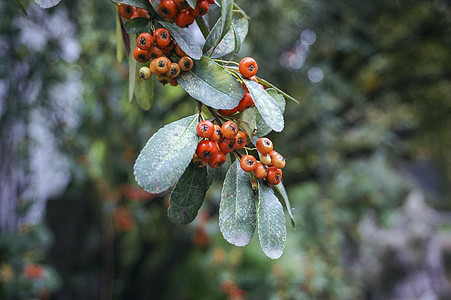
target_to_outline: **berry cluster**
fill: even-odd
[[[243,131],[239,131],[237,124],[232,121],[227,121],[221,126],[213,124],[210,120],[204,120],[197,125],[197,135],[205,139],[199,142],[193,160],[196,163],[200,166],[204,166],[208,163],[211,168],[220,168],[226,162],[226,155],[236,149],[243,149],[247,143],[247,136]]]
[[[240,165],[243,170],[247,172],[253,172],[256,177],[260,179],[265,179],[268,184],[272,185],[276,185],[280,183],[282,179],[282,170],[286,163],[286,159],[280,154],[273,149],[273,144],[271,140],[267,138],[260,138],[256,144],[257,150],[260,154],[260,162],[252,155],[245,155],[241,158]]]
[[[174,22],[178,26],[182,28],[187,27],[193,23],[196,17],[204,16],[208,12],[210,4],[215,4],[214,0],[197,0],[196,5],[194,9],[191,8],[186,0],[162,0],[159,5],[158,11],[163,18],[170,22]]]
[[[128,5],[124,4],[120,4],[118,7],[118,11],[120,16],[125,19],[132,19],[138,17],[150,18],[150,16],[147,10]]]
[[[240,61],[239,66],[239,71],[241,75],[245,78],[252,80],[258,83],[256,76],[257,71],[258,67],[257,63],[254,58],[249,57],[245,57]],[[241,112],[247,109],[255,106],[254,102],[247,88],[243,82],[243,87],[246,91],[243,96],[239,103],[235,108],[231,109],[221,109],[217,111],[223,115],[231,115],[237,112]],[[263,88],[265,87],[260,84]]]
[[[143,63],[150,61],[149,67],[145,66],[140,69],[140,78],[147,79],[151,77],[152,73],[157,75],[157,80],[164,85],[168,83],[174,86],[178,84],[176,79],[182,71],[189,71],[193,66],[193,60],[185,54],[177,44],[168,31],[164,28],[157,28],[153,34],[146,32],[141,33],[137,38],[137,46],[133,52],[134,57],[138,62]],[[171,62],[170,56],[173,60]]]

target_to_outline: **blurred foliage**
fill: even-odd
[[[167,193],[150,195],[137,188],[132,169],[134,160],[147,139],[165,124],[196,111],[196,103],[179,88],[156,86],[155,102],[148,112],[127,101],[128,66],[125,58],[120,64],[116,59],[114,4],[107,0],[97,1],[80,0],[76,2],[64,1],[59,5],[65,7],[76,24],[82,54],[74,66],[82,72],[84,104],[78,129],[61,136],[62,148],[71,160],[72,181],[64,194],[47,202],[47,221],[55,239],[38,239],[19,233],[13,238],[3,235],[0,240],[1,274],[11,272],[19,274],[27,262],[45,262],[54,265],[62,280],[62,288],[53,294],[55,299],[77,298],[84,299],[195,299],[371,299],[358,251],[360,240],[357,224],[368,211],[373,211],[383,225],[399,207],[408,191],[415,186],[423,187],[435,208],[450,210],[451,156],[449,150],[451,98],[450,66],[451,28],[450,8],[445,1],[412,1],[407,5],[398,1],[365,1],[348,0],[339,2],[300,0],[237,2],[251,17],[248,37],[239,56],[254,56],[259,63],[259,74],[300,100],[301,104],[287,102],[285,131],[270,135],[276,149],[289,159],[284,172],[284,182],[295,210],[296,228],[288,230],[285,254],[277,261],[267,260],[254,237],[249,247],[238,248],[226,243],[218,231],[217,211],[221,185],[219,179],[208,193],[203,209],[194,223],[180,228],[169,222],[166,215]],[[295,53],[304,61],[295,68],[283,62],[285,53]],[[303,45],[300,36],[306,28],[316,33],[316,41],[309,46]],[[310,82],[307,72],[317,66],[325,73],[322,81]],[[0,289],[1,295],[12,295],[17,287],[3,281]],[[8,3],[9,17],[20,15],[20,8]],[[29,248],[36,249],[38,257],[29,260]],[[418,172],[417,166],[426,161],[426,171]],[[428,180],[431,176],[439,179],[431,185]],[[2,25],[13,35],[16,29]]]

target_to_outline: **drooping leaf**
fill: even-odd
[[[280,94],[284,96],[284,97],[289,99],[297,103],[299,103],[299,101],[294,98],[278,88],[269,82],[263,79],[264,78],[257,77],[258,81],[264,85],[274,89]]]
[[[248,31],[248,27],[249,23],[248,18],[245,14],[240,11],[233,11],[232,23],[232,27],[227,33],[222,40],[216,47],[211,57],[216,58],[222,57],[232,52],[238,52],[241,46],[242,41],[244,41],[247,35]]]
[[[192,37],[192,31],[188,28],[181,28],[178,26],[171,23],[165,22],[160,21],[159,23],[168,30],[179,46],[187,55],[196,60],[201,59],[202,55],[202,48],[198,41]]]
[[[116,13],[116,33],[116,58],[118,63],[121,63],[122,61],[123,55],[122,57],[123,45],[121,23],[120,18],[118,13]]]
[[[133,99],[134,91],[136,80],[136,70],[137,62],[133,55],[133,51],[130,51],[129,56],[129,103],[132,103]],[[131,33],[129,43],[130,41],[130,49],[134,49],[135,48],[136,34],[132,34]]]
[[[134,96],[138,104],[142,109],[146,110],[150,109],[153,101],[154,91],[154,81],[152,77],[146,80],[139,77],[139,69],[146,64],[138,64],[135,75],[135,81]]]
[[[257,109],[265,122],[273,131],[279,132],[283,130],[284,126],[284,120],[283,115],[278,105],[276,100],[271,96],[260,86],[256,82],[249,80],[245,79],[244,81],[249,91]]]
[[[231,28],[233,11],[233,0],[221,0],[221,16],[213,27],[206,39],[205,44],[203,49],[205,53],[216,48],[216,47]]]
[[[187,0],[187,1],[189,5],[192,9],[195,9],[196,4],[196,0]]]
[[[150,26],[150,20],[146,18],[142,17],[136,17],[125,22],[124,25],[124,29],[125,29],[127,33],[131,34],[135,33],[146,32],[149,30]]]
[[[258,114],[257,112],[257,132],[256,134],[261,137],[266,135],[273,130],[269,127],[263,119],[259,112]],[[282,113],[285,111],[285,107],[286,105],[284,97],[279,94],[273,89],[267,89],[266,92],[275,99],[278,105],[278,106]]]
[[[148,0],[114,0],[112,1],[121,4],[125,4],[145,9],[150,10],[151,8],[150,4]]]
[[[293,208],[292,210],[291,205],[288,196],[284,187],[283,183],[282,182],[277,185],[274,186],[274,187],[278,192],[284,201],[288,214],[290,217],[293,228],[295,227],[295,222],[293,212]]]
[[[258,233],[260,244],[265,254],[272,259],[278,259],[282,254],[285,246],[286,238],[286,227],[284,214],[282,206],[275,195],[273,189],[265,183],[260,182],[259,187],[259,199],[257,215],[258,225]]]
[[[219,211],[219,227],[222,234],[227,241],[232,244],[241,247],[247,245],[251,240],[256,227],[256,206],[251,185],[249,181],[249,178],[239,165],[239,161],[235,161],[231,166],[227,172],[223,186]]]
[[[177,80],[179,84],[189,95],[207,105],[217,109],[231,109],[237,106],[243,95],[244,91],[240,83],[229,73],[221,66],[212,60],[204,56],[198,61],[194,61],[194,65],[192,70],[182,73]]]
[[[178,182],[171,194],[169,201],[170,205],[168,209],[168,217],[170,221],[178,225],[187,224],[194,220],[204,200],[207,191],[210,186],[211,182],[209,179],[209,175],[206,167],[199,168],[192,163],[190,163]]]
[[[49,8],[50,8],[57,5],[61,0],[35,0],[35,4],[36,2],[40,7],[44,9]]]
[[[134,165],[134,173],[138,184],[150,193],[159,193],[168,189],[176,183],[184,172],[192,158],[197,146],[198,140],[196,129],[198,115],[192,115],[166,125],[155,133],[148,141],[140,153]]]

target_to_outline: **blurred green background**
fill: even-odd
[[[53,9],[43,10],[31,3],[26,17],[15,1],[0,2],[0,224],[0,299],[401,299],[451,299],[451,19],[451,7],[448,1],[365,1],[349,0],[332,2],[323,0],[236,1],[250,16],[249,34],[238,57],[252,56],[259,62],[259,75],[298,99],[300,104],[287,100],[284,132],[270,134],[276,149],[289,160],[284,172],[284,183],[295,211],[296,229],[288,227],[287,245],[283,257],[274,261],[263,255],[256,236],[248,247],[240,248],[227,244],[218,230],[218,207],[224,170],[219,174],[196,220],[191,225],[179,227],[169,222],[166,215],[168,193],[149,195],[136,186],[132,168],[135,159],[148,138],[165,124],[195,112],[197,103],[179,88],[157,85],[153,105],[148,112],[128,103],[128,67],[126,58],[120,63],[116,60],[115,7],[110,0],[65,0]]]

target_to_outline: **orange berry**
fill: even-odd
[[[277,168],[273,166],[272,166],[267,169],[267,174],[266,179],[267,183],[272,185],[276,185],[280,183],[282,179],[282,170]]]
[[[233,139],[234,139],[237,134],[239,130],[237,124],[232,121],[227,121],[222,125],[221,130],[224,137],[224,138]]]
[[[268,138],[261,138],[257,141],[256,145],[258,152],[259,152],[263,155],[269,154],[273,149],[273,145],[272,141]]]
[[[238,131],[238,132],[235,138],[236,140],[236,144],[235,148],[237,149],[241,149],[244,148],[247,143],[247,138],[246,133],[245,133],[242,131]]]
[[[260,179],[262,179],[266,177],[267,176],[267,172],[265,167],[264,166],[261,162],[257,162],[257,168],[253,171],[255,176]]]
[[[257,63],[254,58],[248,57],[246,57],[242,59],[239,64],[239,70],[242,76],[246,78],[250,78],[256,74],[258,69],[258,67]]]
[[[253,155],[245,155],[241,158],[240,163],[240,165],[242,169],[246,172],[250,172],[254,171],[257,167],[258,166],[257,161]]]

